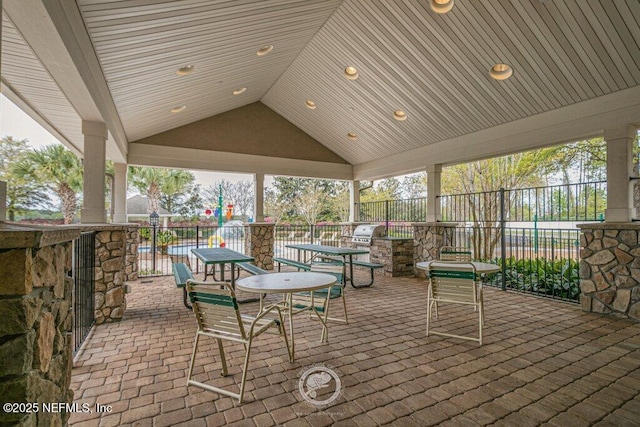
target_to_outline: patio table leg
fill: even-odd
[[[186,285],[183,289],[183,302],[186,308],[190,310],[192,310],[192,306],[188,304],[188,293],[186,287]]]

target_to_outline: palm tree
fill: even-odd
[[[65,224],[71,223],[77,209],[78,193],[82,191],[83,177],[83,170],[81,162],[75,155],[60,144],[53,144],[28,153],[24,158],[16,163],[13,170],[16,175],[27,178],[33,178],[47,188],[54,192],[61,199],[61,206]]]
[[[29,152],[29,148],[27,145],[27,140],[17,140],[10,136],[0,137],[0,180],[7,182],[7,210],[9,221],[15,221],[16,213],[26,212],[29,209],[46,203],[49,199],[47,194],[34,179],[20,176],[13,172],[15,164],[26,157]]]
[[[194,175],[190,172],[183,170],[178,170],[159,168],[137,167],[131,167],[129,170],[130,184],[148,198],[148,213],[158,212],[160,199],[162,195],[172,195],[183,192],[195,179]]]

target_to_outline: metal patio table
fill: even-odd
[[[366,287],[364,286],[355,286],[353,279],[353,255],[365,254],[369,254],[369,250],[361,249],[345,248],[326,245],[306,244],[292,244],[285,247],[298,250],[298,262],[301,258],[301,251],[307,251],[315,254],[309,259],[312,259],[319,254],[342,257],[343,265],[343,275],[345,282],[349,281],[354,288]],[[347,257],[348,257],[349,275],[346,274]],[[367,288],[370,284],[366,286]]]
[[[289,356],[292,363],[295,359],[295,346],[293,324],[293,313],[292,294],[298,292],[304,292],[315,291],[327,288],[331,288],[337,281],[334,275],[325,273],[309,272],[282,272],[278,273],[273,273],[249,276],[237,281],[237,288],[244,291],[262,294],[276,294],[280,293],[288,295],[287,306],[289,313],[289,323],[291,348],[291,352]],[[316,312],[321,321],[326,332],[327,333],[322,335],[328,337],[328,329],[325,320]]]
[[[211,275],[215,281],[215,265],[220,265],[220,281],[225,281],[225,265],[230,263],[231,276],[230,281],[231,285],[235,290],[235,276],[234,272],[236,263],[247,262],[253,262],[254,258],[227,248],[196,248],[191,250],[194,255],[204,264],[204,280],[206,281],[207,277]],[[256,299],[249,299],[247,300],[238,300],[242,303],[259,301]],[[212,266],[210,273],[208,270],[208,266]]]

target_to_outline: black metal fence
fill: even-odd
[[[296,258],[296,250],[287,248],[287,245],[296,244],[319,244],[333,246],[340,246],[340,238],[342,233],[342,229],[340,225],[330,224],[319,224],[315,225],[299,224],[285,225],[287,224],[278,224],[275,228],[274,251],[274,256],[292,259]]]
[[[606,181],[507,190],[503,189],[496,191],[463,194],[443,195],[439,197],[443,221],[456,222],[473,222],[477,224],[497,222],[503,219],[511,222],[538,221],[594,221],[603,220],[606,206]]]
[[[188,256],[195,272],[199,272],[201,267],[192,253],[190,249],[212,247],[225,247],[241,253],[245,253],[245,235],[249,228],[239,225],[221,226],[162,227],[145,226],[139,229],[140,242],[138,247],[139,277],[159,276],[172,274],[172,268],[171,255]]]
[[[172,256],[187,256],[190,260],[192,268],[196,273],[200,272],[201,267],[191,252],[192,248],[213,247],[223,246],[241,253],[246,253],[245,236],[248,231],[248,227],[240,226],[228,226],[152,227],[140,227],[139,233],[140,239],[138,248],[139,264],[139,277],[147,277],[167,275],[172,275]],[[276,257],[295,257],[295,251],[286,247],[287,245],[307,243],[339,246],[342,226],[333,224],[319,224],[317,225],[279,225],[275,226],[274,253]]]
[[[73,253],[73,272],[74,284],[73,301],[74,319],[73,326],[74,348],[74,355],[82,344],[92,327],[95,321],[94,301],[95,281],[95,232],[83,232],[78,239],[74,240]]]
[[[393,223],[424,221],[426,217],[426,212],[427,198],[411,198],[413,199],[391,200],[358,203],[355,207],[356,211],[356,218],[361,222],[371,222],[384,223],[388,230]]]
[[[500,272],[488,277],[487,284],[501,288],[536,294],[536,295],[577,302],[580,294],[578,271],[579,261],[579,229],[540,229],[504,227],[455,227],[452,245],[471,249],[474,259],[497,264],[501,267]]]

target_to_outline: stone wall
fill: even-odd
[[[274,270],[274,265],[273,261],[274,255],[274,238],[275,224],[271,223],[249,223],[247,226],[248,231],[245,235],[245,246],[246,254],[253,257],[257,266],[266,270]]]
[[[24,227],[4,223],[0,223],[0,329],[0,402],[37,403],[40,410],[34,414],[0,412],[0,425],[44,426],[65,425],[68,417],[65,413],[42,412],[42,403],[72,403],[74,393],[69,389],[72,363],[72,303],[73,281],[70,275],[72,267],[72,240],[79,236],[79,229],[54,230],[43,227]]]
[[[426,277],[425,272],[416,268],[415,266],[418,262],[434,260],[439,258],[439,252],[441,247],[455,244],[454,239],[454,231],[455,223],[443,223],[438,222],[434,223],[414,223],[414,275],[418,277]]]
[[[370,261],[373,263],[378,263],[385,266],[381,269],[374,270],[374,273],[384,274],[389,277],[414,276],[413,266],[414,258],[414,239],[374,238],[370,250]]]
[[[581,293],[581,306],[584,311],[609,314],[640,320],[640,243],[638,235],[640,231],[640,224],[632,223],[599,223],[578,225],[582,232],[580,241],[581,245],[579,273]]]
[[[127,280],[136,280],[138,273],[138,226],[131,224],[97,224],[95,225],[81,225],[81,231],[92,231],[96,233],[95,307],[95,320],[97,324],[116,322],[121,320],[126,309],[125,284]]]
[[[125,281],[133,281],[138,280],[138,252],[139,238],[138,225],[127,225],[125,228],[126,237],[125,248]]]

